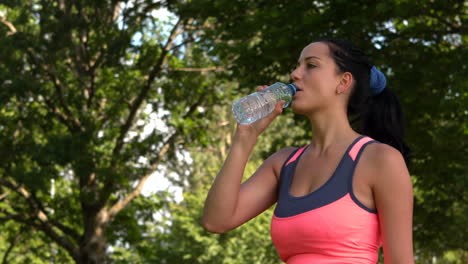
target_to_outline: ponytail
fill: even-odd
[[[397,96],[387,87],[379,93],[371,96],[366,107],[362,108],[362,133],[374,139],[387,144],[395,148],[401,152],[407,166],[410,167],[411,151],[405,141],[404,142],[405,122],[401,104]]]
[[[326,39],[318,41],[328,45],[331,57],[333,58],[340,72],[350,72],[355,80],[355,85],[351,93],[348,104],[348,115],[356,117],[350,124],[358,123],[361,127],[356,129],[361,133],[381,142],[389,145],[400,151],[408,168],[410,164],[411,153],[410,149],[404,140],[404,131],[405,123],[404,116],[401,104],[396,95],[388,88],[386,79],[383,73],[376,69],[364,53],[348,41],[333,39]]]

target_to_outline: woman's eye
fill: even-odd
[[[312,68],[317,67],[315,65],[311,64],[307,64],[307,68]]]

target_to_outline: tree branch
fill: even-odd
[[[223,67],[219,67],[213,66],[214,67],[196,68],[171,68],[167,70],[172,71],[176,71],[193,72],[197,72],[214,71],[222,71],[227,70]]]
[[[11,238],[10,245],[5,252],[2,260],[2,264],[8,264],[8,257],[11,252],[15,246],[20,237],[20,234],[17,234],[12,240]]]
[[[140,180],[135,188],[124,198],[113,205],[109,211],[109,218],[113,218],[116,214],[128,205],[135,197],[139,196],[144,185],[148,179],[154,172],[157,168],[157,167],[164,156],[169,150],[171,146],[175,140],[180,134],[182,130],[176,130],[166,141],[166,142],[162,147],[155,159],[150,165],[150,172],[143,176]],[[183,116],[183,118],[187,118],[189,116],[194,112],[204,99],[203,95],[197,102],[192,105],[189,109]]]
[[[75,117],[70,110],[67,104],[64,96],[63,89],[60,79],[56,76],[55,71],[54,64],[42,60],[38,62],[35,57],[33,53],[34,52],[33,48],[27,48],[26,51],[28,56],[38,68],[43,69],[53,84],[55,88],[55,94],[58,100],[58,104],[63,110],[65,114],[75,128],[75,130],[81,130],[81,123],[78,118]],[[70,8],[71,4],[67,3],[67,1],[59,1],[59,9],[63,12],[62,21],[60,22],[64,22],[66,17],[70,15]],[[39,22],[40,26],[41,38],[45,38],[44,32],[48,32],[44,29],[43,30],[44,24],[41,22]],[[81,81],[78,77],[77,80]]]
[[[439,22],[447,26],[452,31],[455,33],[461,33],[462,31],[462,25],[455,24],[450,22],[444,17],[441,17],[435,13],[433,14],[427,15],[428,17],[436,19]],[[466,31],[466,28],[465,29]]]
[[[79,251],[78,247],[75,247],[71,241],[65,237],[61,236],[55,232],[51,226],[46,223],[41,223],[43,224],[36,226],[41,230],[57,243],[61,246],[65,248],[74,259],[79,255]]]
[[[13,220],[17,222],[31,226],[41,230],[48,236],[58,244],[68,251],[71,256],[76,259],[78,255],[78,248],[74,246],[73,242],[66,237],[58,234],[49,223],[50,223],[47,219],[45,212],[37,212],[37,210],[30,216],[34,217],[32,219],[20,214],[12,214],[0,208],[0,212],[6,216],[4,217],[0,217],[0,221],[4,221]],[[31,207],[31,199],[28,191],[21,186],[17,186],[3,178],[0,178],[0,184],[8,188],[13,190],[19,194],[28,201]],[[33,220],[38,220],[39,222],[38,224]]]
[[[27,202],[34,213],[34,217],[40,221],[44,225],[48,225],[50,224],[58,228],[63,233],[72,237],[75,241],[79,241],[80,236],[77,232],[70,228],[62,224],[57,222],[58,221],[51,220],[43,206],[41,202],[37,198],[34,194],[29,193],[24,187],[17,185],[3,178],[0,180],[0,184],[18,193]]]
[[[49,71],[45,68],[46,71],[54,85],[55,89],[55,93],[59,101],[60,106],[63,108],[68,119],[72,122],[74,127],[78,130],[80,130],[81,126],[80,121],[74,117],[65,101],[62,87],[60,81],[53,73]]]
[[[110,15],[111,19],[111,23],[112,22],[116,21],[118,17],[122,7],[123,3],[118,1],[115,1],[115,3],[112,8],[111,17]]]
[[[26,224],[26,225],[35,227],[38,225],[31,220],[24,217],[26,216],[19,214],[12,214],[3,209],[0,209],[0,213],[4,215],[0,217],[0,222],[6,222],[12,220],[22,224]]]
[[[60,122],[62,123],[72,132],[76,131],[76,129],[71,123],[67,116],[56,107],[54,103],[50,100],[45,97],[43,97],[45,104],[48,110],[57,117]]]
[[[182,19],[181,21],[180,18],[171,31],[171,33],[165,44],[162,52],[147,78],[146,83],[138,95],[133,101],[130,108],[130,112],[125,122],[121,127],[119,137],[117,138],[113,153],[114,158],[120,152],[123,146],[125,136],[129,130],[134,121],[136,114],[142,103],[146,97],[151,86],[155,78],[160,72],[167,55],[171,48],[175,39],[177,30],[182,23]],[[115,164],[115,158],[112,165],[113,167]]]
[[[31,49],[26,49],[26,53],[28,54],[28,58],[31,60],[31,64],[35,65],[39,68],[42,68],[49,77],[52,83],[54,84],[56,96],[58,97],[60,105],[61,105],[65,112],[64,114],[51,100],[49,100],[45,97],[43,97],[48,107],[50,112],[54,113],[59,119],[63,123],[73,132],[80,130],[81,125],[78,119],[75,118],[70,111],[65,103],[63,95],[63,89],[60,82],[53,73],[49,71],[47,67],[42,65],[47,65],[43,62],[39,62],[35,57]]]
[[[99,13],[99,9],[96,9],[94,15],[89,13],[87,9],[80,7],[78,13],[82,21],[82,27],[77,31],[76,36],[77,41],[72,41],[72,43],[75,47],[75,56],[71,56],[75,59],[75,65],[77,69],[77,79],[83,83],[83,87],[82,91],[85,99],[87,102],[82,105],[84,111],[88,110],[95,92],[93,83],[94,81],[94,72],[91,71],[92,64],[92,60],[88,45],[90,28],[90,16],[95,16],[102,17]],[[82,77],[89,77],[88,82],[87,79]]]
[[[17,30],[14,25],[10,22],[6,20],[6,18],[2,16],[1,18],[0,16],[0,22],[6,25],[10,30],[11,31],[7,33],[8,36],[11,35],[15,34],[17,31]]]
[[[0,185],[2,185],[8,188],[17,193],[26,200],[35,213],[37,218],[42,221],[47,221],[47,215],[41,210],[39,205],[34,200],[31,196],[29,192],[23,187],[15,184],[1,177],[0,181]]]
[[[4,210],[0,209],[0,213],[4,214],[6,217],[0,217],[0,222],[4,221],[13,220],[19,223],[34,227],[41,230],[54,241],[68,251],[72,257],[78,256],[78,248],[74,246],[72,242],[66,238],[58,234],[53,230],[51,226],[46,223],[36,223],[33,221],[24,217],[23,215],[17,214],[10,214]]]
[[[185,41],[184,41],[181,43],[172,47],[171,50],[176,50],[181,47],[189,43],[191,43],[195,42],[195,39],[193,37],[189,37],[189,39],[188,39]]]
[[[139,196],[141,192],[144,185],[150,176],[153,174],[162,158],[167,152],[170,148],[171,144],[172,144],[176,137],[177,133],[173,133],[169,138],[158,153],[157,157],[154,161],[150,166],[150,172],[143,176],[139,181],[136,187],[121,200],[120,200],[109,209],[109,219],[113,218],[116,214],[128,205],[135,197]]]
[[[6,192],[0,195],[0,200],[2,200],[9,195],[9,192]]]
[[[183,46],[184,46],[190,43],[195,43],[197,38],[199,37],[199,33],[198,35],[196,31],[196,33],[188,34],[186,37],[188,38],[184,41],[183,41],[177,45],[176,45],[171,48],[171,52],[173,50],[176,50]],[[190,19],[187,23],[187,24],[191,24],[193,21],[193,19]],[[185,28],[194,28],[190,25],[186,25]]]

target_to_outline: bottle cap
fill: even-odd
[[[297,90],[297,87],[293,84],[289,84],[286,86],[289,86],[292,90],[292,96],[294,96]]]

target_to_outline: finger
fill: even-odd
[[[261,86],[257,86],[257,91],[260,91],[268,87],[268,85],[259,85]]]
[[[273,110],[266,118],[270,120],[271,121],[281,114],[283,111],[283,106],[285,103],[285,101],[283,100],[279,102],[278,102],[275,106],[274,112]]]
[[[257,135],[259,135],[273,122],[276,117],[282,113],[285,102],[286,101],[282,100],[275,105],[275,109],[268,115],[262,119],[258,120],[252,124],[254,128],[257,132]]]
[[[284,108],[283,107],[286,102],[283,100],[279,101],[275,106],[275,108],[274,112],[278,112],[276,113],[281,114]]]

